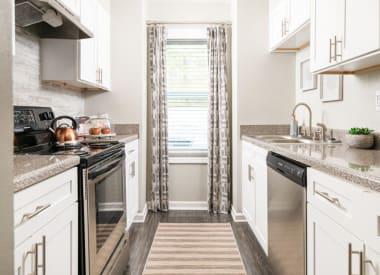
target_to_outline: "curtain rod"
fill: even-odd
[[[215,25],[219,24],[224,25],[232,25],[232,22],[228,21],[219,21],[210,22],[212,21],[206,22],[191,21],[185,22],[166,21],[146,21],[146,25],[161,24],[170,25],[168,24],[177,25],[189,24],[198,25]]]

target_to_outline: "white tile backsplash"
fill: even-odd
[[[73,116],[83,114],[84,112],[84,96],[81,92],[71,90],[55,85],[42,83],[40,79],[40,47],[39,38],[33,35],[26,33],[21,30],[17,30],[16,37],[16,55],[14,59],[13,92],[13,101],[14,105],[41,106],[48,106],[52,107],[57,116],[64,114]]]

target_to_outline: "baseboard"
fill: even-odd
[[[118,211],[123,210],[125,206],[124,205],[122,202],[111,202],[109,203],[99,203],[98,206],[99,207],[98,210],[101,211]]]
[[[208,210],[208,203],[205,201],[169,201],[169,210]]]
[[[246,222],[246,219],[243,213],[241,212],[237,212],[235,208],[234,207],[233,205],[231,208],[231,215],[235,223],[236,222]]]
[[[133,221],[133,223],[144,223],[145,221],[146,216],[148,211],[147,206],[147,204],[145,204],[142,212],[138,212],[135,217]]]

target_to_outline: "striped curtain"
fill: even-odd
[[[151,201],[149,204],[149,209],[153,211],[168,211],[168,162],[167,115],[166,75],[166,62],[165,58],[166,38],[166,31],[165,26],[159,25],[152,25],[148,27],[148,38],[150,70],[149,72],[151,99],[152,97],[152,160],[152,191]]]
[[[229,109],[227,62],[227,28],[221,25],[219,26],[213,26],[208,28],[208,43],[209,65],[210,76],[209,111],[208,155],[208,199],[209,211],[213,213],[229,213],[231,205],[231,157]]]

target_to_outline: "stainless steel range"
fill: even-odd
[[[78,274],[118,274],[121,265],[125,263],[125,259],[127,255],[126,213],[125,172],[125,159],[124,144],[114,141],[98,142],[94,143],[88,142],[71,147],[56,147],[52,139],[52,134],[48,131],[51,121],[55,118],[51,108],[41,107],[30,107],[14,106],[15,144],[15,153],[22,154],[78,155],[80,159],[78,187],[79,221],[78,233],[79,237],[79,267]]]

